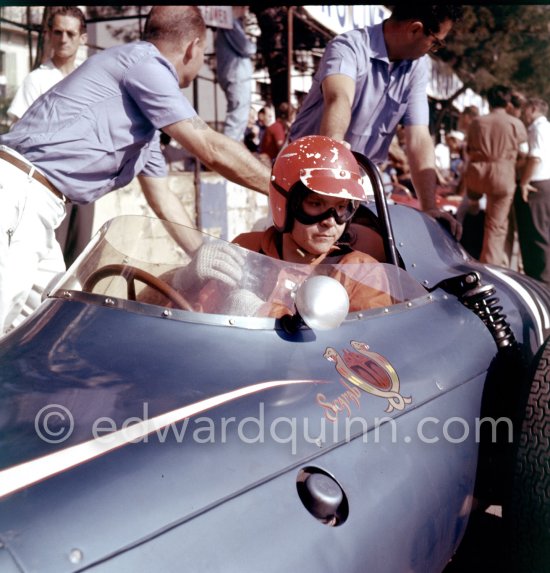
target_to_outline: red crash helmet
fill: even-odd
[[[289,202],[293,189],[299,182],[309,190],[320,194],[348,199],[357,202],[367,200],[367,192],[363,186],[359,166],[351,151],[342,144],[326,136],[312,135],[297,139],[284,148],[279,154],[273,166],[269,192],[270,206],[275,227],[281,232],[288,231],[292,224],[288,208]]]

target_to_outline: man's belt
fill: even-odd
[[[31,173],[32,166],[16,157],[6,151],[0,150],[0,158],[21,170],[28,175]],[[32,173],[31,177],[43,185],[57,197],[63,201],[67,201],[64,195],[41,173],[35,169]]]
[[[506,162],[515,161],[515,157],[490,157],[481,152],[473,151],[468,153],[468,157],[469,161],[473,163],[477,163],[482,162],[487,163]]]

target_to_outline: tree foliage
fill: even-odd
[[[502,4],[464,5],[464,15],[461,21],[455,25],[447,43],[447,48],[438,52],[437,57],[448,63],[464,84],[464,89],[468,87],[483,95],[490,86],[496,83],[508,85],[528,95],[541,97],[550,103],[550,75],[547,70],[547,64],[550,60],[550,44],[548,37],[550,30],[550,5]],[[273,95],[275,101],[282,100],[287,90],[286,66],[287,62],[287,7],[264,6],[254,8],[262,34],[259,40],[260,64],[265,64],[270,74],[273,86],[278,86]],[[294,50],[299,49],[298,42],[306,49],[326,44],[327,38],[314,33],[311,29],[304,29],[302,23],[295,21],[301,29],[294,33]]]
[[[465,84],[476,92],[484,94],[491,85],[498,83],[508,85],[528,95],[540,97],[550,102],[550,75],[547,70],[550,59],[550,45],[548,38],[550,27],[550,5],[489,5],[465,6],[462,21],[456,24],[448,40],[446,49],[439,52],[438,56],[448,63]]]

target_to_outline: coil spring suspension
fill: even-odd
[[[506,320],[506,316],[502,311],[502,306],[499,305],[499,298],[495,296],[496,290],[492,284],[479,285],[463,293],[460,298],[461,302],[480,317],[491,333],[499,349],[510,347],[516,345],[516,339],[509,325]]]
[[[456,296],[461,303],[480,317],[491,333],[499,349],[517,347],[517,342],[511,328],[507,322],[502,306],[498,305],[499,299],[495,297],[496,289],[492,284],[482,285],[479,273],[473,271],[466,274],[448,278],[440,282],[432,289],[441,288],[447,292]]]

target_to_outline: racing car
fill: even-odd
[[[480,263],[472,259],[441,224],[414,208],[386,203],[378,170],[366,157],[358,156],[373,197],[356,212],[353,224],[376,255],[375,270],[384,274],[390,305],[350,310],[344,280],[368,281],[374,270],[326,264],[314,267],[284,262],[226,243],[243,255],[242,279],[234,288],[264,302],[274,287],[285,313],[274,317],[262,306],[228,306],[232,293],[204,300],[203,290],[177,288],[177,277],[193,265],[194,254],[182,248],[177,236],[199,234],[201,242],[218,244],[223,240],[144,215],[116,217],[104,225],[72,266],[51,289],[37,311],[0,341],[0,570],[4,572],[134,572],[138,571],[265,572],[442,572],[460,546],[474,508],[502,504],[508,562],[514,571],[547,571],[550,567],[550,472],[548,460],[550,295],[538,282],[510,270]]]

